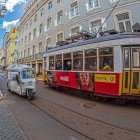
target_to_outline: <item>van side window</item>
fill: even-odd
[[[113,48],[111,47],[107,47],[109,48],[103,48],[99,49],[99,70],[104,71],[110,71],[114,70],[114,61]]]

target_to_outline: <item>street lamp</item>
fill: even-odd
[[[6,13],[7,9],[6,10],[6,6],[3,6],[0,10],[0,17],[4,17]]]

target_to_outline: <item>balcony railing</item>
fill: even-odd
[[[32,55],[22,58],[18,59],[18,63],[21,63],[29,61],[39,60],[43,59],[43,53],[37,53],[39,54]]]
[[[35,59],[43,59],[43,53],[39,53],[35,55]]]

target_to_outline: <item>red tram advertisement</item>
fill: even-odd
[[[86,40],[78,41],[74,43],[68,44],[62,46],[58,46],[48,50],[44,53],[45,67],[46,65],[45,72],[46,70],[45,77],[45,81],[48,85],[75,92],[78,91],[86,93],[98,97],[102,97],[106,99],[110,98],[114,98],[118,102],[122,101],[124,102],[129,99],[140,100],[140,33],[125,33],[119,34],[109,35],[97,38]]]

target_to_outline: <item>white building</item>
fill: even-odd
[[[78,32],[83,30],[95,34],[100,29],[102,32],[114,29],[120,32],[132,32],[133,30],[132,26],[136,23],[140,23],[140,0],[120,0],[119,4],[117,5],[107,20],[107,18],[110,13],[118,0],[33,0],[27,5],[26,10],[20,21],[19,32],[20,30],[19,37],[19,63],[24,63],[32,65],[36,69],[37,73],[41,74],[44,66],[43,61],[43,52],[52,47],[56,47],[56,42],[64,40],[70,36]],[[106,23],[103,25],[104,21]]]

